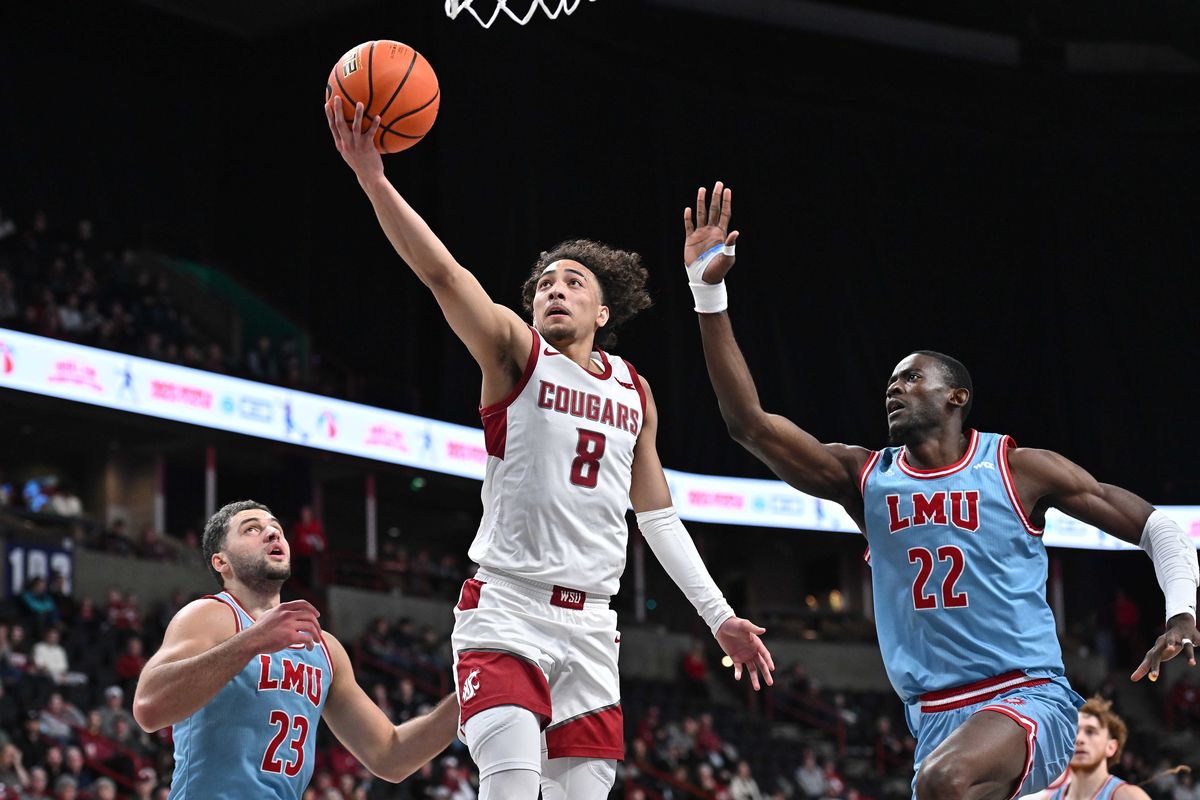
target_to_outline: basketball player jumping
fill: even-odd
[[[1039,800],[1150,800],[1149,795],[1137,785],[1130,784],[1109,773],[1109,767],[1118,764],[1127,738],[1127,728],[1124,722],[1112,709],[1112,702],[1099,697],[1092,697],[1079,710],[1075,748],[1068,770],[1057,785],[1038,796]]]
[[[1047,558],[1041,537],[1046,511],[1052,507],[1141,547],[1149,553],[1166,597],[1167,628],[1131,677],[1157,679],[1161,663],[1183,652],[1195,666],[1197,552],[1176,523],[1132,492],[1098,482],[1083,469],[1055,452],[1017,447],[1010,437],[963,428],[974,397],[970,376],[958,360],[930,351],[914,351],[901,360],[889,377],[884,398],[890,443],[882,450],[820,442],[783,417],[765,412],[732,331],[723,278],[732,266],[737,232],[728,232],[732,193],[718,182],[708,204],[700,188],[695,209],[686,209],[684,259],[695,299],[710,378],[730,434],[792,487],[841,504],[867,537],[879,641],[891,683],[906,704],[908,723],[918,741],[913,794],[921,800],[1006,798],[1041,790],[1064,771],[1073,748],[1079,699],[1066,682],[1052,613],[1044,598]]]
[[[179,611],[169,625],[160,650],[148,661],[138,681],[133,710],[138,724],[149,732],[173,725],[175,764],[169,797],[173,800],[209,800],[213,798],[268,798],[299,800],[313,772],[317,726],[322,716],[334,734],[361,763],[382,779],[398,782],[449,746],[456,732],[457,708],[452,694],[427,714],[395,727],[357,684],[347,652],[334,636],[321,630],[317,612],[307,601],[280,602],[280,587],[290,575],[290,549],[279,523],[265,506],[252,501],[239,501],[222,507],[206,524],[201,544],[211,570],[224,589],[216,595],[194,601]]]
[[[345,123],[338,96],[325,109],[336,147],[353,169],[394,249],[433,293],[448,322],[482,368],[481,412],[489,457],[482,495],[485,512],[469,555],[481,569],[462,589],[453,636],[464,738],[481,773],[480,800],[537,798],[540,783],[545,800],[598,800],[607,796],[624,749],[617,663],[620,638],[608,600],[617,590],[625,562],[629,502],[650,548],[708,624],[739,676],[745,666],[755,689],[761,677],[770,684],[771,657],[758,636],[764,630],[735,615],[715,585],[675,511],[656,449],[657,411],[648,385],[627,361],[596,348],[616,326],[650,304],[639,256],[587,241],[566,242],[540,256],[522,290],[532,327],[509,308],[493,303],[474,276],[458,264],[428,226],[389,183],[371,139],[379,121],[364,135],[360,103],[352,126]]]

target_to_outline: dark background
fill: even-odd
[[[1195,73],[1076,74],[1066,69],[1054,34],[1175,38],[1186,53],[1198,28],[1181,6],[1153,4],[1135,18],[1052,3],[1017,65],[992,65],[627,0],[584,2],[572,17],[481,30],[471,19],[447,20],[440,0],[298,5],[289,15],[238,24],[237,9],[203,22],[136,2],[7,4],[0,14],[0,206],[23,221],[43,207],[60,226],[91,216],[103,240],[144,246],[225,268],[310,330],[315,348],[370,376],[364,401],[475,425],[479,373],[425,291],[391,251],[352,175],[332,148],[321,109],[325,76],[340,54],[362,40],[394,37],[427,55],[442,81],[441,117],[425,142],[386,161],[390,178],[498,301],[511,303],[536,253],[567,237],[586,236],[644,253],[656,306],[624,329],[618,348],[650,379],[663,415],[659,443],[666,466],[693,471],[760,476],[766,471],[726,437],[707,379],[681,268],[681,212],[700,184],[722,179],[735,189],[734,226],[744,233],[730,286],[734,323],[767,405],[827,440],[883,445],[885,380],[896,362],[914,347],[942,349],[966,361],[976,379],[975,425],[1065,453],[1101,477],[1161,502],[1200,503],[1200,470],[1189,444],[1198,383],[1195,272],[1200,260],[1200,80]],[[970,22],[1027,35],[1032,17],[993,2]]]

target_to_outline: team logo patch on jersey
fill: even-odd
[[[471,671],[464,680],[461,693],[461,698],[464,703],[472,699],[479,690],[479,677],[480,669],[476,668]]]
[[[979,463],[974,465],[971,469],[975,470],[981,469],[994,470],[995,468],[991,461],[982,461]]]

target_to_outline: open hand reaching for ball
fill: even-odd
[[[376,115],[367,130],[363,130],[364,105],[360,102],[356,104],[353,122],[347,124],[343,110],[343,101],[341,95],[335,95],[325,103],[325,113],[336,148],[346,162],[353,170],[361,183],[383,174],[383,165],[381,156],[376,144],[376,135],[381,125],[381,118]]]

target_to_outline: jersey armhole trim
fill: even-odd
[[[643,424],[645,419],[647,402],[645,391],[634,365],[626,359],[623,359],[625,364],[628,369],[633,386],[639,397],[641,404]]]
[[[504,399],[485,407],[481,406],[479,412],[482,419],[506,409],[517,399],[528,383],[538,361],[541,339],[536,330],[531,325],[529,328],[532,340],[531,347],[522,375],[513,389]]]
[[[870,473],[881,457],[882,451],[873,451],[868,459],[861,469],[858,484],[860,491],[860,496],[865,497],[865,487]]]
[[[320,630],[318,643],[325,656],[330,672],[330,678],[331,682],[335,678],[336,672],[329,650],[325,641],[324,632]]]
[[[997,449],[997,460],[1003,483],[1012,507],[1028,534],[1041,538],[1045,529],[1034,526],[1025,512],[1015,489],[1015,484],[1012,479],[1007,454],[1008,449],[1018,446],[1010,435],[1002,436]]]

